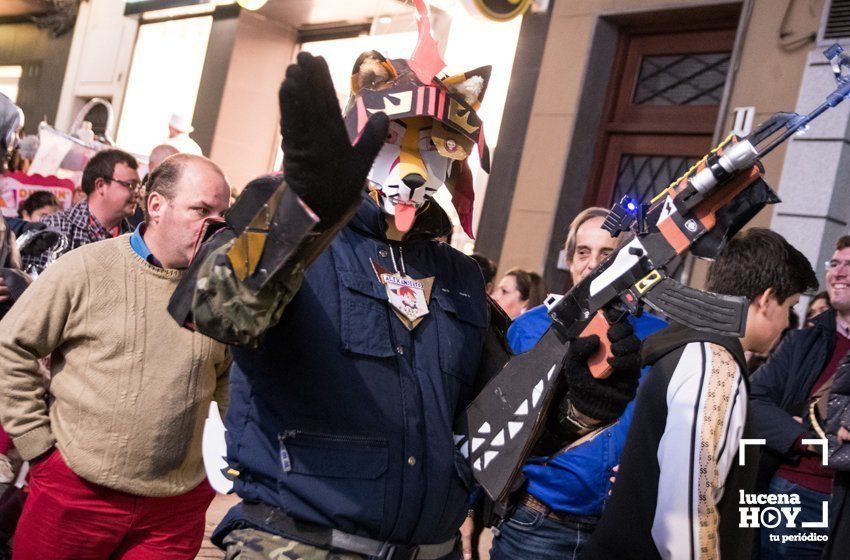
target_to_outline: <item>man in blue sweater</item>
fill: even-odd
[[[513,510],[498,528],[491,555],[492,560],[522,559],[537,560],[575,558],[600,518],[611,486],[611,480],[624,445],[634,407],[632,401],[619,420],[591,436],[562,449],[551,456],[532,457],[522,469],[527,483]],[[600,227],[608,211],[599,207],[591,207],[581,212],[571,223],[565,247],[573,285],[583,279],[617,247],[617,240]],[[506,336],[514,354],[524,352],[535,345],[551,324],[546,307],[541,305],[519,316],[512,324]],[[635,333],[641,340],[665,326],[664,321],[645,313],[640,318],[630,317]]]

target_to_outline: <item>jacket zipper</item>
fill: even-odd
[[[292,470],[291,463],[291,458],[285,443],[286,440],[301,436],[307,438],[321,439],[332,441],[365,444],[371,444],[377,446],[386,446],[387,442],[385,439],[362,436],[348,436],[324,434],[320,433],[301,430],[287,430],[279,434],[279,449],[281,465],[283,471],[288,473]]]

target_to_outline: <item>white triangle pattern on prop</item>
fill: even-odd
[[[462,441],[467,436],[461,435],[457,435],[457,434],[453,436],[453,437],[455,445],[456,445]]]
[[[476,462],[475,460],[474,466],[475,470],[480,471],[483,469],[483,458],[479,458]]]
[[[556,370],[557,364],[552,366],[547,375],[547,380],[550,381],[551,381],[553,377]]]
[[[532,407],[536,407],[539,401],[543,391],[544,385],[544,381],[540,380],[533,390],[532,395]]]
[[[469,455],[469,443],[467,442],[460,446],[460,451],[462,455],[465,459],[468,459]]]
[[[528,414],[528,401],[524,400],[521,405],[517,408],[514,414],[515,415],[519,416],[523,416]]]
[[[498,452],[494,451],[486,451],[483,458],[484,460],[484,468],[486,468],[489,464],[498,454]]]
[[[504,445],[505,441],[505,439],[504,434],[505,434],[504,430],[502,430],[494,437],[491,443],[492,446],[496,447],[500,447]]]
[[[474,452],[486,441],[482,438],[474,438],[473,436],[472,440],[471,451]]]
[[[487,434],[491,433],[491,428],[488,422],[486,422],[479,428],[478,433],[483,434]]]
[[[509,437],[512,438],[520,431],[524,424],[520,422],[508,422]]]

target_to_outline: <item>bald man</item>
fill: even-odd
[[[145,207],[146,220],[133,233],[87,245],[71,251],[45,270],[0,323],[0,420],[23,458],[30,461],[30,494],[14,537],[16,559],[142,558],[149,559],[194,559],[202,543],[206,510],[215,493],[206,481],[201,452],[201,438],[207,410],[212,400],[226,407],[229,353],[225,345],[181,327],[168,315],[167,304],[192,256],[194,241],[207,217],[221,216],[228,206],[231,190],[219,167],[204,157],[181,154],[169,158],[150,175]],[[51,354],[62,358],[52,360],[51,405],[47,406],[37,360]]]
[[[150,174],[169,156],[179,153],[177,148],[169,144],[160,144],[153,148],[150,154],[148,168]]]

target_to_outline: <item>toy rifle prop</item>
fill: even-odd
[[[687,251],[699,257],[714,258],[726,242],[765,206],[780,201],[763,179],[760,159],[832,106],[836,106],[850,94],[850,75],[841,72],[850,62],[837,43],[823,53],[832,65],[838,87],[810,114],[776,113],[745,139],[730,137],[646,205],[625,198],[610,211],[603,226],[614,237],[627,232],[631,237],[561,299],[547,304],[552,325],[533,349],[511,359],[487,385],[467,409],[469,436],[458,441],[461,452],[470,459],[476,479],[495,502],[503,501],[513,489],[518,474],[542,431],[572,339],[598,333],[602,349],[587,362],[594,377],[603,378],[610,374],[606,359],[607,325],[602,309],[619,305],[638,316],[645,305],[676,322],[698,329],[733,336],[744,336],[748,299],[721,295],[688,288],[667,274]]]

